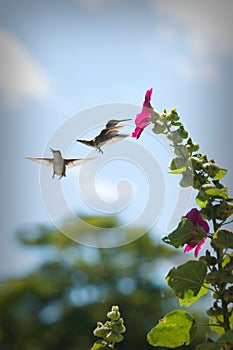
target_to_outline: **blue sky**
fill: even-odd
[[[219,164],[230,170],[225,182],[230,186],[233,169],[232,152],[233,141],[231,120],[233,37],[231,14],[233,5],[230,0],[222,1],[210,0],[202,2],[179,0],[114,1],[110,0],[56,0],[33,2],[27,0],[11,1],[2,0],[0,6],[0,110],[2,118],[1,137],[1,152],[4,166],[1,171],[1,195],[3,203],[1,225],[1,275],[24,271],[33,258],[19,248],[14,238],[16,230],[22,226],[37,223],[51,223],[50,218],[43,204],[43,188],[41,194],[39,166],[24,159],[25,156],[49,155],[48,145],[59,148],[68,157],[87,157],[90,150],[73,142],[82,134],[92,138],[109,118],[120,117],[126,112],[132,119],[140,110],[146,90],[153,87],[152,105],[160,112],[165,108],[177,107],[184,123],[194,140],[201,144],[201,151],[216,159]],[[123,209],[118,211],[124,222],[137,220],[147,201],[151,176],[156,173],[151,190],[155,191],[157,214],[149,210],[145,222],[155,215],[157,225],[154,230],[163,233],[166,228],[167,218],[179,213],[174,211],[178,190],[178,179],[166,175],[170,155],[163,143],[152,135],[149,127],[139,140],[129,140],[105,147],[103,158],[95,152],[89,153],[99,159],[86,167],[92,175],[97,168],[96,190],[106,202],[117,201],[117,185],[122,179],[128,182],[121,192]],[[81,170],[73,169],[67,171],[67,178],[59,182],[51,180],[52,170],[47,168],[41,171],[51,186],[47,196],[55,196],[59,185],[73,212],[95,213],[93,209],[83,203],[77,176]],[[67,138],[56,139],[57,132],[64,130],[65,124],[70,125]],[[142,167],[141,151],[147,153],[148,159]],[[133,121],[122,129],[127,132],[133,130]],[[134,198],[124,198],[124,194],[134,190]],[[127,150],[130,162],[122,160]],[[72,119],[77,132],[72,127]],[[85,172],[83,178],[89,176]],[[33,253],[35,261],[38,257]]]

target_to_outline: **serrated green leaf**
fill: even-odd
[[[227,169],[223,169],[221,168],[217,174],[213,177],[213,180],[220,180],[226,175],[227,171]]]
[[[182,219],[177,228],[167,236],[162,239],[165,243],[169,244],[177,248],[180,248],[189,241],[192,237],[193,231],[194,231],[194,227],[191,221],[186,218]]]
[[[231,231],[224,229],[219,229],[215,234],[212,241],[214,245],[218,247],[220,249],[225,249],[225,248],[229,249],[233,249],[233,234]]]
[[[175,310],[165,315],[163,319],[159,321],[159,322],[147,335],[147,340],[149,344],[155,347],[158,346],[162,346],[170,348],[174,348],[179,346],[186,345],[190,344],[196,330],[195,321],[193,317],[188,313],[182,310]]]
[[[187,168],[186,167],[182,167],[182,168],[169,171],[169,174],[181,174],[185,172],[186,172]]]
[[[178,266],[177,268],[173,268],[169,273],[166,278],[168,285],[172,288],[179,299],[187,300],[191,297],[197,297],[200,291],[204,284],[205,278],[206,278],[207,268],[205,264],[199,261],[191,260],[182,265]]]
[[[204,286],[202,286],[200,290],[196,296],[194,296],[194,294],[193,290],[189,290],[184,293],[184,297],[183,299],[179,299],[180,306],[185,306],[187,307],[191,305],[201,298],[202,296],[206,295],[209,291],[209,284],[204,284]]]
[[[223,187],[224,188],[218,189],[219,188],[207,189],[205,192],[206,194],[213,197],[220,198],[228,199],[228,193],[227,188]]]

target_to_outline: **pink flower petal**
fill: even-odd
[[[151,110],[152,107],[150,103],[151,97],[153,91],[152,87],[149,91],[148,89],[145,95],[145,99],[143,105],[142,112],[136,115],[135,123],[136,125],[135,131],[132,133],[132,137],[136,137],[138,139],[140,136],[144,128],[150,124],[151,122],[151,121],[147,119],[151,118],[152,111]]]
[[[199,225],[199,226],[203,228],[204,231],[208,233],[209,231],[209,227],[208,223],[204,220],[203,219],[200,212],[196,208],[192,208],[186,215],[185,218],[189,219],[196,228],[198,223]]]
[[[138,139],[140,136],[143,130],[142,128],[138,127],[136,127],[134,132],[132,133],[132,137],[134,137]]]
[[[187,244],[184,250],[184,254],[185,253],[193,249],[194,247],[189,244]]]
[[[195,231],[195,227],[196,229],[199,225],[207,234],[209,231],[209,227],[208,223],[204,220],[203,219],[199,210],[195,208],[193,208],[183,217],[189,219],[192,223],[194,227],[194,233],[193,233],[191,238],[187,243],[186,248],[185,246],[184,253],[185,253],[195,248],[194,255],[196,258],[202,246],[205,242],[207,237],[206,236],[200,241],[199,242],[195,240],[196,235]]]
[[[194,256],[197,257],[200,250],[203,244],[205,243],[206,237],[204,237],[203,240],[202,240],[198,243],[196,248],[194,252]]]

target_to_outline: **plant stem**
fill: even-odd
[[[226,333],[230,328],[229,316],[228,311],[227,302],[224,300],[223,295],[224,292],[226,287],[226,283],[221,283],[219,286],[219,294],[221,297],[221,305],[223,313],[223,327]],[[222,265],[222,255],[220,251],[215,249],[217,255],[218,265],[218,269],[221,274],[223,272]],[[219,226],[216,222],[216,220],[215,219],[211,220],[213,221],[214,231],[216,232]]]

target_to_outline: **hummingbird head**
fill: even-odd
[[[58,150],[55,150],[50,147],[50,151],[54,154],[52,155],[56,154],[60,154],[62,153]]]

